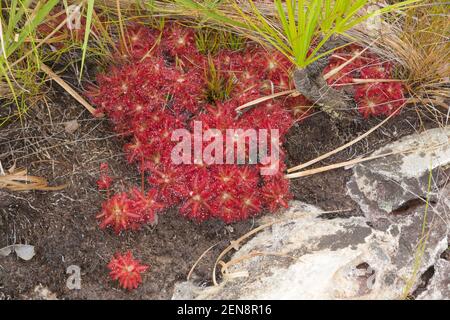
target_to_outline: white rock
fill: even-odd
[[[417,299],[422,300],[450,300],[450,261],[449,261],[440,258],[434,266],[435,272],[428,285],[427,290],[420,294]]]
[[[347,185],[349,195],[359,204],[365,215],[376,224],[379,218],[386,219],[386,215],[412,200],[425,199],[428,194],[433,201],[438,190],[435,185],[440,172],[450,167],[450,127],[445,127],[428,130],[422,133],[407,136],[374,152],[373,155],[385,154],[390,152],[411,151],[406,153],[388,156],[372,161],[359,164],[353,167],[353,175]],[[433,186],[430,196],[428,192],[428,183],[431,168]]]
[[[260,226],[274,219],[283,220],[258,233],[225,262],[234,261],[226,270],[225,276],[218,286],[200,288],[189,282],[177,284],[172,299],[398,299],[415,290],[419,277],[433,264],[437,272],[426,296],[444,298],[442,286],[448,285],[448,272],[444,271],[439,256],[447,249],[450,230],[450,185],[439,185],[439,175],[450,166],[450,127],[430,130],[409,136],[378,150],[374,154],[402,151],[412,151],[353,166],[353,175],[347,185],[349,195],[358,203],[365,217],[336,218],[329,221],[320,217],[320,209],[298,202],[292,202],[290,209],[278,217],[268,216],[259,221]],[[424,200],[428,195],[428,181],[431,169],[433,188],[428,206]],[[427,239],[423,250],[419,250],[422,239]]]
[[[276,218],[284,220],[265,229],[244,245],[230,258],[243,260],[229,268],[228,274],[249,275],[245,277],[232,278],[223,281],[216,287],[199,288],[188,282],[178,284],[175,289],[173,299],[396,299],[401,297],[408,281],[413,275],[415,251],[402,243],[402,228],[412,233],[421,231],[421,225],[410,225],[408,221],[398,227],[396,231],[392,228],[386,231],[374,229],[368,226],[364,217],[337,218],[330,220],[320,218],[320,209],[297,202],[292,202],[291,209]],[[448,246],[446,238],[435,245],[424,255],[419,274],[435,262],[436,256]],[[269,216],[261,219],[260,224],[264,224],[275,217]],[[265,255],[244,259],[256,251]]]

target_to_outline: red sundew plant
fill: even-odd
[[[372,115],[389,115],[399,111],[405,101],[401,83],[397,82],[388,82],[382,83],[378,82],[358,86],[355,91],[355,100],[357,103],[359,112],[366,118]]]
[[[148,193],[141,192],[138,188],[134,188],[130,191],[133,197],[133,202],[134,210],[139,213],[139,218],[141,222],[150,223],[154,224],[156,216],[158,211],[165,208],[163,204],[157,201],[158,195],[157,197],[158,192],[156,189],[152,189],[146,192]]]
[[[108,170],[109,172],[109,167],[107,163],[101,163],[100,166],[100,176],[98,180],[97,181],[97,185],[99,190],[109,190],[113,181],[113,180],[109,175]]]
[[[159,31],[141,27],[139,24],[135,23],[129,25],[125,30],[125,37],[119,43],[119,48],[120,56],[116,57],[120,60],[125,61],[130,60],[136,62],[142,59],[149,52],[153,49],[158,48],[156,46],[159,36]]]
[[[114,280],[118,280],[121,287],[128,290],[136,289],[142,281],[141,273],[148,271],[149,266],[140,264],[139,261],[134,259],[131,252],[129,251],[124,254],[116,253],[107,266],[110,270],[110,277]]]
[[[135,229],[139,226],[137,225],[142,221],[142,217],[139,211],[136,210],[134,201],[130,198],[128,194],[124,192],[114,195],[103,203],[101,212],[97,215],[97,219],[101,220],[100,227],[105,228],[109,226],[112,227],[115,232],[118,233],[123,230],[131,229]]]
[[[100,220],[100,227],[102,228],[111,227],[117,234],[124,230],[137,230],[141,224],[146,223],[154,224],[155,222],[156,216],[159,211],[165,208],[165,205],[159,201],[158,191],[155,189],[151,189],[145,193],[137,188],[132,188],[129,193],[123,192],[114,195],[103,203],[101,212],[97,215],[97,219]]]
[[[392,81],[392,71],[393,67],[390,62],[384,62],[376,55],[368,51],[362,52],[362,48],[355,45],[350,46],[337,50],[331,58],[329,65],[324,69],[324,74],[344,64],[355,56],[358,57],[347,64],[337,73],[327,79],[328,85],[354,85],[354,98],[357,104],[358,110],[365,119],[370,116],[389,115],[398,112],[405,102],[403,86],[399,81]],[[368,81],[359,83],[357,79],[367,80]]]
[[[222,50],[210,58],[199,53],[195,44],[194,30],[172,23],[160,32],[135,24],[125,31],[127,39],[122,40],[122,56],[117,58],[116,66],[97,78],[99,86],[89,92],[92,102],[111,119],[115,129],[127,141],[124,148],[127,160],[137,165],[150,190],[144,193],[144,185],[115,195],[104,203],[101,213],[97,216],[102,228],[111,227],[116,232],[137,228],[141,223],[155,223],[155,214],[176,205],[182,215],[197,221],[216,218],[228,223],[249,218],[264,211],[275,212],[282,207],[286,207],[292,196],[289,191],[289,183],[284,177],[284,155],[281,146],[277,145],[281,153],[277,163],[268,163],[275,171],[273,175],[261,175],[261,165],[211,164],[174,164],[171,160],[171,152],[176,143],[170,140],[174,129],[186,129],[189,133],[195,131],[196,121],[200,121],[204,129],[217,129],[223,136],[228,129],[267,129],[269,141],[276,138],[269,129],[279,129],[279,145],[294,122],[304,119],[311,104],[302,96],[277,98],[266,101],[241,113],[234,111],[238,106],[270,94],[295,88],[289,76],[292,63],[278,52],[270,52],[252,44],[240,51]],[[403,91],[399,82],[379,82],[391,77],[391,64],[381,63],[379,58],[370,53],[365,52],[328,80],[332,84],[351,85],[355,87],[355,98],[360,112],[365,117],[396,112],[403,103]],[[226,101],[209,101],[205,93],[207,86],[206,71],[212,60],[222,79],[233,82],[233,86]],[[352,45],[336,52],[331,58],[327,72],[351,59],[362,48]],[[360,85],[355,79],[375,80]],[[248,160],[248,141],[246,143],[246,160]],[[235,132],[233,139],[238,139],[240,134]]]
[[[164,41],[162,45],[163,50],[165,50],[175,57],[184,57],[186,58],[191,57],[194,55],[199,55],[195,43],[195,35],[193,30],[189,28],[183,27],[179,24],[173,23],[166,26],[163,34]]]

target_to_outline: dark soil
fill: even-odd
[[[193,275],[196,282],[206,284],[210,282],[212,266],[217,256],[228,244],[254,228],[253,219],[227,226],[218,220],[198,224],[180,217],[174,209],[160,216],[158,225],[152,227],[148,226],[139,231],[120,235],[99,229],[95,216],[105,195],[98,192],[96,186],[100,162],[107,161],[119,181],[115,187],[126,189],[130,185],[139,184],[140,178],[136,169],[127,164],[123,157],[120,138],[115,136],[106,120],[95,119],[79,105],[59,91],[47,107],[43,104],[33,108],[23,123],[16,122],[0,128],[0,160],[5,170],[13,166],[27,168],[30,174],[45,177],[54,185],[68,183],[68,187],[60,191],[8,192],[0,191],[0,247],[18,243],[35,245],[37,255],[31,260],[26,262],[19,259],[13,254],[0,258],[0,298],[22,299],[35,297],[34,290],[40,283],[61,299],[164,299],[171,298],[174,282],[185,280],[190,269],[203,252],[213,245],[218,245],[204,256]],[[378,123],[379,119],[355,122],[349,127],[340,127],[322,113],[314,115],[292,128],[285,146],[288,154],[288,166],[299,164],[331,150],[363,133]],[[357,215],[356,205],[346,196],[345,184],[350,174],[349,170],[340,169],[292,181],[292,190],[297,199],[316,205],[325,210],[351,210],[344,213],[326,215],[329,219],[337,215]],[[431,119],[422,126],[416,113],[412,110],[403,113],[364,141],[318,164],[320,166],[346,160],[366,153],[386,143],[425,127],[437,126]],[[114,252],[132,250],[133,255],[152,267],[145,275],[143,283],[137,290],[126,292],[118,288],[117,283],[110,281],[106,266]],[[71,264],[81,267],[81,290],[69,290],[66,286],[67,275],[66,270]],[[64,123],[76,119],[80,127],[73,133],[66,132]]]
[[[353,121],[348,121],[345,126],[337,122],[324,113],[318,113],[296,125],[290,130],[285,146],[288,155],[287,160],[288,168],[306,162],[335,149],[340,146],[353,140],[378,124],[382,119],[367,119],[358,118]],[[351,175],[351,171],[343,168],[329,171],[322,173],[291,180],[291,189],[296,199],[316,205],[326,211],[341,210],[347,210],[343,212],[324,214],[327,219],[340,216],[359,215],[359,209],[346,193],[346,184]],[[436,120],[417,113],[415,109],[405,109],[401,114],[393,118],[380,128],[361,141],[338,153],[303,170],[315,168],[342,162],[359,157],[367,156],[373,151],[404,136],[426,129],[438,126]]]

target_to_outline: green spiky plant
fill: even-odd
[[[225,78],[221,72],[217,69],[210,55],[208,58],[208,68],[205,69],[206,90],[205,95],[208,101],[212,103],[216,101],[224,101],[230,98],[232,89],[234,88],[233,77]]]
[[[196,46],[200,53],[205,54],[215,54],[220,48],[219,43],[220,39],[219,38],[219,34],[213,29],[209,28],[205,28],[197,31],[195,35],[195,40]]]
[[[175,0],[169,2],[149,1],[149,5],[160,12],[177,12],[177,14],[189,15],[216,25],[230,28],[250,38],[277,49],[293,62],[296,67],[294,78],[297,90],[312,101],[335,108],[345,107],[347,105],[342,95],[332,88],[328,87],[321,74],[324,65],[323,60],[336,49],[344,45],[341,39],[349,36],[347,32],[357,25],[362,23],[374,16],[405,8],[419,0],[406,0],[371,11],[366,10],[371,0],[274,0],[273,4],[261,3],[250,0]]]
[[[197,48],[201,54],[213,54],[217,53],[221,49],[229,49],[235,51],[243,49],[245,45],[245,38],[238,34],[224,30],[220,30],[207,27],[209,26],[199,26],[195,34],[195,40]]]

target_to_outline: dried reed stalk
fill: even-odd
[[[33,190],[46,191],[52,191],[61,190],[67,187],[67,184],[62,185],[58,186],[49,186],[47,180],[41,177],[34,176],[28,175],[26,169],[18,169],[11,173],[4,175],[0,175],[0,189],[6,189],[12,191],[29,191]]]

